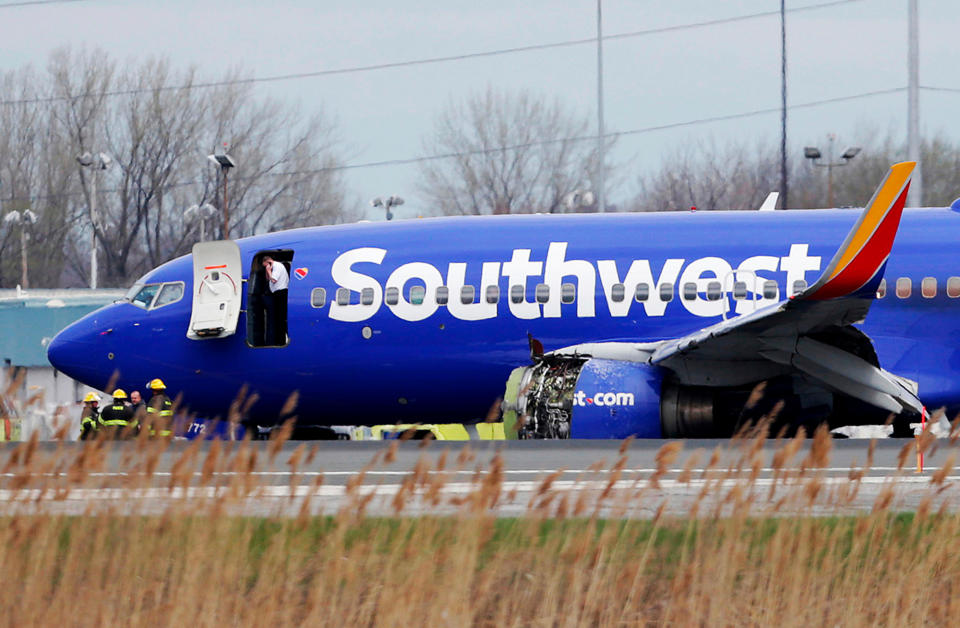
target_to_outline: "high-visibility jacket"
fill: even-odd
[[[104,408],[100,413],[100,427],[110,430],[114,436],[118,436],[125,431],[129,432],[129,430],[135,423],[134,417],[132,409],[121,402],[116,402],[111,405]]]
[[[80,439],[85,440],[93,438],[99,427],[99,410],[90,406],[84,406],[81,416],[81,428]]]
[[[172,402],[168,396],[162,393],[155,393],[146,405],[146,422],[148,433],[152,436],[172,436],[172,425],[173,411]]]

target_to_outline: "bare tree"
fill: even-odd
[[[296,110],[256,96],[236,71],[217,81],[216,87],[200,87],[196,68],[177,70],[166,59],[153,59],[119,68],[101,52],[63,50],[54,54],[49,65],[55,127],[62,140],[61,152],[71,156],[102,151],[112,156],[116,166],[98,173],[97,198],[92,198],[91,172],[74,164],[74,174],[86,211],[95,200],[100,220],[76,219],[67,251],[75,274],[84,277],[90,229],[94,229],[103,260],[105,285],[124,285],[147,269],[188,251],[197,237],[198,225],[184,221],[184,208],[210,201],[219,207],[218,172],[205,158],[225,140],[238,164],[230,179],[230,236],[237,237],[284,228],[345,220],[343,183],[335,168],[340,163],[332,124],[320,116],[305,120]]]
[[[776,147],[759,143],[754,147],[739,142],[719,148],[713,141],[683,147],[665,158],[657,171],[652,174],[640,176],[638,180],[640,191],[631,208],[635,211],[656,211],[688,209],[694,207],[701,209],[756,209],[768,194],[779,189],[779,163]]]
[[[42,105],[47,94],[43,90],[42,81],[31,67],[0,74],[0,91],[8,100],[0,109],[0,207],[3,215],[12,210],[30,209],[39,216],[39,221],[28,228],[27,239],[36,243],[28,248],[31,286],[58,285],[62,274],[64,259],[63,243],[73,223],[68,201],[73,169],[58,151],[59,141],[50,124],[49,109]],[[20,274],[19,230],[25,228],[21,225],[4,225],[0,245],[0,285],[9,286],[19,282]]]
[[[703,209],[756,209],[768,193],[778,189],[778,163],[776,146],[760,142],[754,148],[739,142],[720,147],[711,142],[683,148],[667,158],[656,172],[638,177],[640,192],[631,205],[633,211],[652,211],[687,209],[693,206]],[[862,129],[849,142],[861,147],[861,152],[844,166],[832,169],[833,205],[840,207],[860,207],[868,201],[891,164],[906,158],[905,143],[891,130],[885,134],[872,129]],[[938,135],[921,143],[921,159],[925,174],[924,205],[944,207],[960,196],[960,146]],[[802,158],[802,150],[796,148],[790,169],[791,209],[821,208],[828,206],[828,171]]]
[[[572,113],[555,101],[551,102],[525,91],[515,94],[489,89],[484,93],[450,104],[437,118],[432,138],[424,146],[426,153],[450,155],[445,159],[425,162],[422,167],[419,191],[439,214],[497,214],[564,211],[564,198],[578,188],[589,189],[598,163],[596,141],[588,135],[589,119]]]

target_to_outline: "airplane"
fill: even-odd
[[[111,383],[130,390],[157,376],[197,415],[224,417],[242,387],[255,396],[243,419],[250,425],[276,425],[292,392],[297,391],[295,414],[300,425],[482,422],[500,398],[509,438],[724,437],[763,416],[786,428],[883,423],[892,417],[901,434],[929,408],[960,411],[960,315],[960,270],[952,262],[955,243],[960,241],[960,206],[903,210],[914,163],[894,164],[864,209],[684,212],[452,217],[302,228],[228,241],[198,242],[191,253],[149,271],[119,300],[68,326],[48,346],[49,361],[60,371],[99,390]],[[289,270],[287,332],[280,342],[271,336],[262,262],[266,254]]]

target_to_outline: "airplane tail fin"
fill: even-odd
[[[795,299],[802,300],[823,300],[851,296],[873,298],[883,276],[885,266],[897,232],[905,203],[915,162],[903,162],[893,165],[841,246],[818,280]]]

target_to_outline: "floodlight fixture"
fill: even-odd
[[[850,147],[841,155],[842,159],[847,160],[853,159],[861,150],[861,147]]]
[[[220,167],[225,170],[236,166],[236,165],[232,157],[224,153],[216,153],[208,156],[209,160]]]
[[[370,200],[370,206],[376,208],[383,207],[386,213],[386,220],[391,221],[394,216],[391,211],[391,207],[402,205],[405,203],[404,199],[398,195],[392,195],[383,200],[381,197],[376,197]]]
[[[860,147],[848,147],[841,156],[839,161],[834,161],[834,143],[836,139],[836,135],[831,132],[828,136],[828,145],[826,162],[820,162],[821,156],[821,152],[819,148],[815,147],[805,147],[804,152],[805,158],[811,159],[814,166],[826,168],[828,172],[827,193],[829,206],[834,207],[833,182],[833,168],[840,167],[846,165],[861,151]]]

